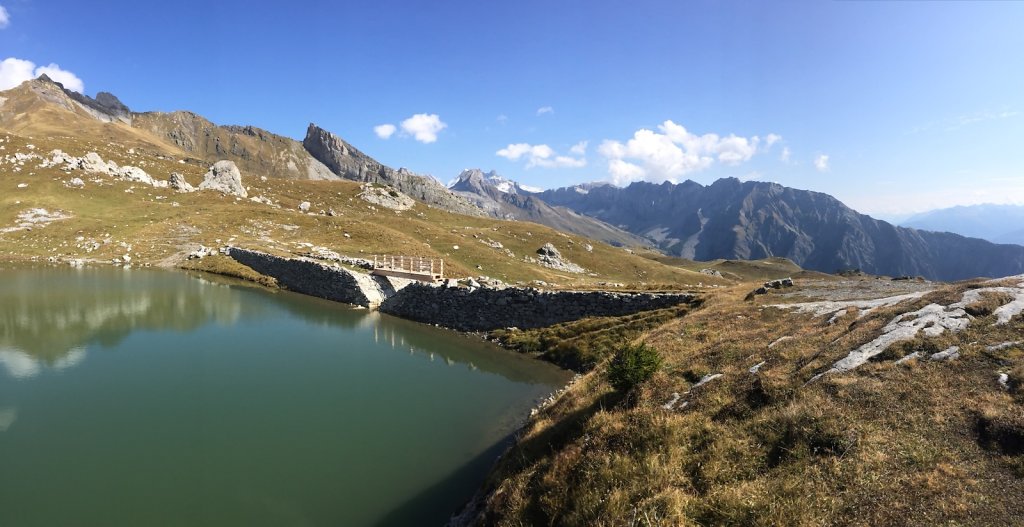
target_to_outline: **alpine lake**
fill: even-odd
[[[547,363],[496,347],[477,338],[323,300],[204,275],[172,271],[134,269],[0,266],[0,525],[9,526],[340,526],[441,525],[473,495],[515,430],[539,401],[568,382],[572,375]]]

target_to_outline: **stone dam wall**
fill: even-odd
[[[378,309],[382,312],[407,319],[463,331],[486,331],[509,327],[531,329],[594,316],[621,316],[689,303],[695,299],[694,295],[683,293],[628,293],[597,291],[543,291],[531,288],[474,288],[452,287],[374,276],[302,258],[282,258],[260,252],[231,247],[230,257],[260,273],[275,278],[281,286],[289,290],[326,299]]]
[[[596,316],[621,316],[688,303],[695,299],[693,295],[678,293],[625,293],[594,291],[542,291],[530,288],[478,289],[433,286],[425,284],[411,284],[383,302],[378,309],[383,312],[408,319],[464,331],[485,331],[508,327],[531,329]]]
[[[292,291],[326,299],[366,307],[376,307],[384,298],[384,294],[379,285],[367,274],[354,272],[344,268],[331,266],[312,260],[300,258],[287,259],[260,252],[231,247],[228,256],[264,275],[275,278],[280,286]]]

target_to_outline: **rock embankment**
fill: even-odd
[[[626,293],[595,291],[543,291],[531,288],[473,289],[414,283],[384,301],[379,308],[382,312],[409,319],[464,331],[485,331],[508,327],[525,329],[543,327],[569,321],[598,316],[620,316],[693,302],[695,296],[682,293]]]
[[[535,328],[595,316],[621,316],[694,302],[696,296],[684,293],[628,293],[597,291],[544,291],[532,288],[459,287],[417,282],[389,277],[375,276],[306,258],[283,258],[260,252],[232,247],[227,251],[230,257],[260,273],[275,278],[280,285],[289,290],[330,300],[374,308],[395,316],[463,331],[485,331],[508,327]]]
[[[292,291],[330,300],[372,308],[380,304],[384,299],[386,292],[394,292],[395,286],[383,288],[370,275],[349,270],[339,266],[334,266],[303,258],[292,259],[279,257],[260,252],[232,247],[227,253],[230,257],[260,273],[275,278],[280,285]]]

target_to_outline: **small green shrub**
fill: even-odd
[[[652,377],[662,365],[662,359],[657,350],[644,344],[637,345],[627,345],[616,352],[609,366],[608,373],[608,378],[613,387],[621,393],[627,393],[636,386]]]

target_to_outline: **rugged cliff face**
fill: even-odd
[[[403,193],[438,208],[462,214],[480,216],[485,215],[481,209],[464,198],[455,194],[438,181],[428,176],[421,176],[403,168],[396,170],[382,164],[368,156],[334,134],[311,123],[308,128],[306,136],[302,144],[313,157],[325,165],[335,174],[345,179],[392,186]]]
[[[179,111],[170,113],[154,112],[134,114],[132,125],[171,143],[178,148],[204,161],[227,159],[234,160],[244,172],[276,178],[321,180],[338,179],[328,168],[308,154],[300,142],[250,126],[218,126],[201,116],[191,112]]]
[[[919,275],[934,279],[953,280],[981,276],[1004,276],[1024,272],[1024,247],[994,244],[978,239],[898,227],[856,212],[830,195],[785,187],[774,183],[744,182],[728,177],[706,186],[691,181],[675,184],[634,183],[625,188],[603,185],[565,188],[543,192],[540,197],[549,203],[568,207],[654,241],[668,253],[698,260],[727,259],[753,259],[774,256],[787,257],[805,268],[829,272],[847,268],[859,268],[867,272],[890,275]]]
[[[503,219],[527,221],[543,224],[562,231],[574,233],[615,245],[624,246],[653,245],[650,241],[610,225],[598,219],[583,215],[565,207],[553,207],[538,197],[537,193],[523,187],[514,181],[503,178],[494,172],[486,173],[478,169],[470,169],[462,172],[449,189],[470,201],[494,217]]]

